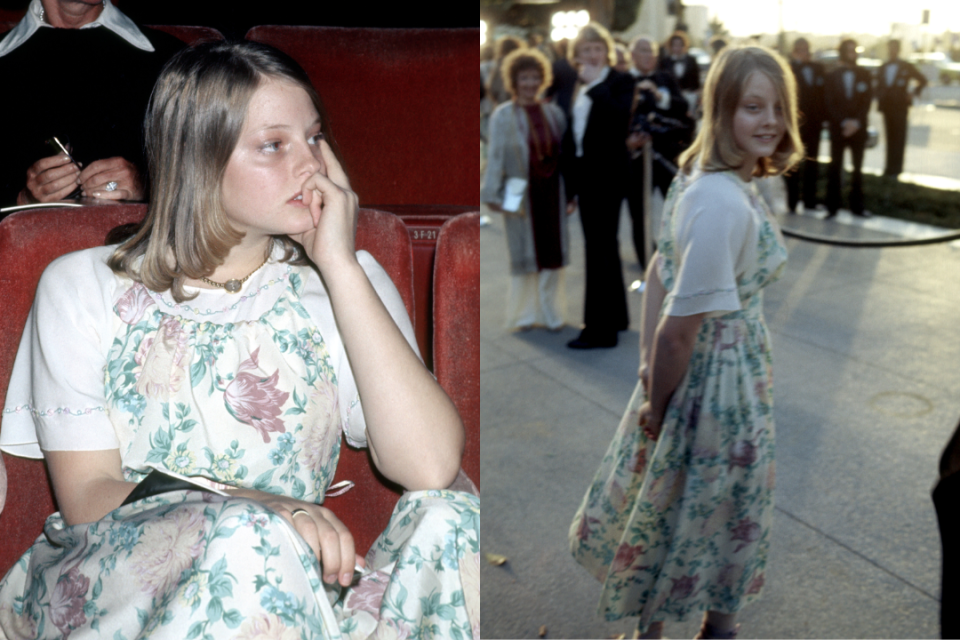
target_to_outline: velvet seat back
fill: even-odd
[[[478,205],[478,162],[472,154],[476,124],[474,108],[478,31],[470,29],[386,29],[292,26],[256,26],[247,33],[247,39],[267,44],[285,51],[304,68],[322,98],[352,186],[365,206],[393,204]]]
[[[144,25],[148,28],[164,32],[177,38],[189,45],[202,41],[217,41],[225,39],[223,34],[215,28],[204,26],[170,25]]]
[[[104,244],[108,231],[119,225],[140,221],[147,207],[142,203],[74,208],[38,209],[15,213],[0,221],[0,262],[5,265],[0,274],[0,296],[3,312],[0,316],[0,407],[4,401],[12,368],[22,333],[40,276],[50,262],[63,254]],[[0,514],[0,575],[4,574],[40,534],[46,517],[56,509],[44,462],[2,454],[2,459],[7,471],[8,487],[5,504]],[[386,524],[398,494],[394,488],[386,485],[375,472],[365,450],[354,450],[344,445],[335,481],[347,479],[356,483],[355,488],[343,496],[330,499],[328,504],[355,535],[358,551],[364,553]],[[405,226],[396,216],[384,212],[361,209],[356,248],[368,250],[386,270],[399,290],[409,314],[413,312],[413,275],[411,242]],[[64,296],[86,295],[86,292],[64,291]]]
[[[467,436],[462,469],[480,487],[480,340],[480,234],[479,213],[469,213],[450,218],[440,229],[437,241],[433,283],[434,300],[433,311],[433,342],[435,375],[456,405],[464,424]]]

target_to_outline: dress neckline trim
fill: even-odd
[[[263,295],[278,284],[286,284],[292,272],[292,266],[287,263],[277,263],[271,259],[256,276],[245,282],[240,292],[232,293],[219,289],[208,289],[196,287],[185,287],[190,293],[197,292],[199,296],[177,304],[168,291],[161,293],[150,291],[150,295],[162,308],[180,313],[187,312],[199,316],[212,316],[233,311],[248,301]]]

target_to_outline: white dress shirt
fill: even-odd
[[[896,76],[898,69],[898,62],[891,62],[887,67],[885,71],[886,78],[886,84],[888,87],[893,86]]]
[[[103,9],[97,19],[79,28],[86,29],[102,26],[115,33],[135,47],[146,51],[153,52],[154,48],[148,38],[139,30],[134,22],[112,5],[111,0],[105,0]],[[6,55],[24,43],[40,28],[55,28],[40,18],[42,7],[40,0],[31,0],[25,16],[7,35],[0,43],[0,56]]]
[[[589,83],[581,86],[577,94],[571,111],[572,121],[572,130],[576,149],[575,153],[576,157],[582,157],[583,153],[583,140],[592,104],[592,100],[587,94],[589,90],[606,80],[610,71],[610,67],[606,66],[601,72],[596,79]]]

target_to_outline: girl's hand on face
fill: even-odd
[[[326,169],[326,176],[322,168],[308,177],[302,187],[302,202],[309,207],[315,228],[291,237],[303,245],[308,256],[323,272],[345,262],[356,261],[355,242],[359,208],[357,195],[351,190],[348,179],[326,140],[320,140],[319,146],[323,163]]]

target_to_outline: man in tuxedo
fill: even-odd
[[[688,104],[688,117],[695,120],[699,102],[699,98],[701,86],[699,69],[696,59],[688,53],[689,45],[689,39],[686,33],[682,31],[676,31],[669,37],[667,48],[667,55],[660,59],[660,70],[672,75],[677,83]]]
[[[901,45],[899,40],[893,39],[888,42],[889,60],[880,67],[877,82],[877,90],[878,110],[883,113],[886,143],[886,161],[884,173],[885,177],[896,179],[903,169],[903,161],[906,139],[907,117],[913,96],[919,96],[927,84],[927,78],[911,64],[899,59]],[[917,82],[914,89],[910,91],[910,80]]]
[[[825,72],[821,64],[811,60],[809,42],[804,38],[798,38],[794,43],[790,63],[796,80],[800,121],[800,133],[804,148],[804,159],[799,166],[787,175],[788,208],[791,213],[795,213],[801,197],[806,210],[813,210],[817,203],[816,192],[819,169],[818,157],[821,134],[825,117],[824,98]]]
[[[664,197],[676,172],[676,157],[686,148],[693,123],[687,116],[687,104],[673,76],[657,69],[657,43],[649,37],[639,36],[632,42],[631,51],[634,67],[631,72],[635,80],[631,110],[630,129],[626,142],[631,154],[630,178],[627,185],[627,197],[632,220],[633,241],[641,267],[645,270],[648,259],[645,250],[644,204],[643,195],[643,147],[649,140],[652,144],[652,188],[658,188]]]
[[[629,327],[625,289],[617,237],[620,207],[624,198],[629,161],[625,140],[634,81],[630,74],[616,71],[612,66],[615,62],[613,41],[602,26],[590,22],[570,44],[569,56],[579,75],[572,98],[570,122],[562,144],[562,166],[568,202],[578,204],[585,242],[586,284],[584,307],[584,328],[578,337],[568,343],[568,347],[578,349],[616,346],[619,332]]]
[[[872,98],[870,72],[857,65],[857,42],[852,39],[845,39],[840,43],[839,52],[840,65],[828,75],[825,84],[825,100],[830,131],[831,160],[828,173],[827,205],[829,218],[836,215],[841,205],[841,175],[845,148],[850,148],[853,162],[849,208],[853,214],[864,217],[868,215],[864,208],[862,181],[862,165],[867,136],[868,113]]]

